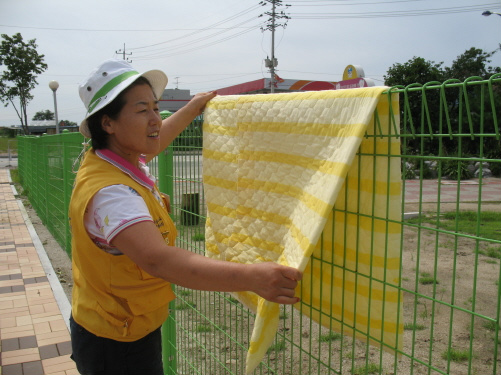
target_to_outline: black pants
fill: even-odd
[[[71,357],[76,363],[78,371],[83,375],[164,375],[163,369],[161,341],[161,329],[159,328],[141,339],[133,342],[121,342],[105,338],[99,337],[89,332],[79,325],[70,316],[70,323],[72,347],[73,353]]]

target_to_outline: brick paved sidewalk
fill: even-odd
[[[0,168],[0,346],[0,375],[78,375],[74,363],[69,357],[71,353],[71,344],[67,322],[70,306],[68,301],[22,204],[15,197],[15,190],[9,180],[9,170]]]

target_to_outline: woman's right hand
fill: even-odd
[[[295,304],[301,300],[295,296],[295,289],[298,283],[302,278],[302,273],[296,269],[271,262],[265,262],[261,263],[248,265],[252,278],[251,283],[249,289],[269,301],[281,304]]]

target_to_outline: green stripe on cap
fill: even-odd
[[[105,84],[94,96],[91,101],[87,112],[90,114],[100,101],[100,99],[107,95],[107,94],[122,82],[132,76],[140,74],[136,71],[128,71],[114,78]]]

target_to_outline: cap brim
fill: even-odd
[[[86,114],[86,116],[79,126],[79,132],[87,138],[91,138],[91,134],[88,126],[87,119],[95,113],[103,108],[110,103],[124,90],[140,77],[144,77],[148,80],[157,99],[160,99],[168,82],[168,78],[164,72],[159,70],[152,70],[133,76],[117,85],[113,90],[109,92],[105,100],[101,101],[93,110],[93,111]]]

